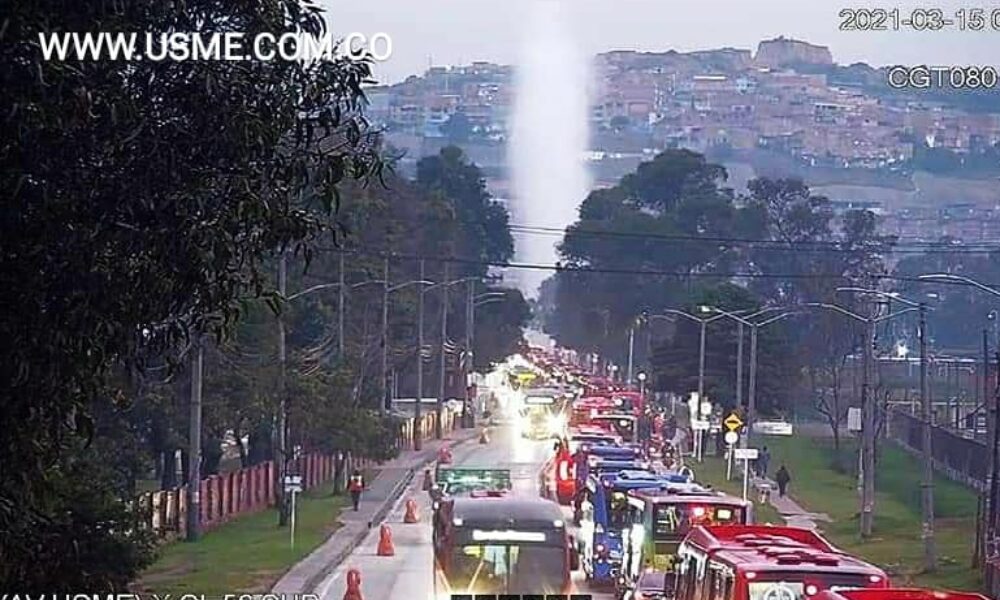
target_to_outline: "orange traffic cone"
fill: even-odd
[[[343,597],[343,600],[363,600],[363,598],[360,587],[361,583],[361,578],[360,571],[354,567],[348,570],[346,578],[347,588]]]
[[[388,525],[383,524],[380,529],[380,537],[377,549],[377,556],[394,556],[394,548],[392,540],[391,530]]]
[[[404,517],[404,522],[409,524],[416,523],[420,520],[417,511],[417,506],[415,501],[411,498],[406,501],[406,509]]]

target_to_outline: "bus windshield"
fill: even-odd
[[[448,583],[453,593],[496,594],[561,594],[567,570],[565,549],[560,546],[533,544],[510,545],[504,544],[468,545],[455,548],[448,573]]]
[[[748,582],[748,600],[807,600],[808,596],[805,589],[807,585],[814,585],[819,589],[843,590],[850,589],[861,589],[870,585],[865,574],[841,574],[794,572],[784,573],[773,572],[757,574],[760,579]]]
[[[707,525],[738,524],[745,523],[745,508],[741,506],[727,505],[708,505],[688,502],[683,503],[660,504],[655,507],[653,523],[653,536],[655,540],[664,541],[681,539],[696,525]]]

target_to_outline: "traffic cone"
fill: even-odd
[[[430,469],[425,469],[422,487],[423,491],[430,491],[433,487],[433,481]]]
[[[356,568],[352,568],[348,570],[346,578],[347,588],[343,597],[343,600],[363,600],[363,598],[360,587],[361,583],[361,578],[360,571]]]
[[[394,548],[392,540],[391,530],[388,525],[383,524],[380,529],[380,537],[377,549],[377,556],[394,556]]]
[[[406,509],[404,517],[404,523],[412,524],[413,523],[417,523],[419,519],[417,512],[417,506],[415,501],[411,498],[406,501]]]
[[[438,462],[445,464],[450,464],[452,461],[452,457],[450,449],[446,445],[439,450],[438,457]]]
[[[481,432],[479,439],[479,444],[489,444],[489,439],[488,428],[484,427]]]

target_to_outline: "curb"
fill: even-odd
[[[388,496],[382,504],[376,511],[369,523],[369,527],[362,530],[351,539],[350,543],[337,553],[315,574],[307,578],[302,592],[315,592],[317,587],[350,556],[353,552],[364,540],[375,526],[381,524],[395,503],[412,482],[418,471],[436,461],[436,454],[432,454],[431,457],[410,468],[391,490]],[[464,444],[471,440],[476,439],[476,434],[466,438],[452,441],[450,445],[453,447]]]

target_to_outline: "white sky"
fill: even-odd
[[[837,63],[962,65],[1000,64],[1000,31],[974,32],[945,31],[925,32],[884,31],[840,32],[840,9],[859,4],[829,0],[566,0],[564,8],[580,49],[590,54],[613,49],[660,51],[672,49],[683,51],[729,47],[754,49],[760,40],[782,35],[829,46]],[[435,65],[465,64],[477,60],[514,64],[524,35],[524,17],[533,0],[319,0],[327,9],[333,34],[386,32],[393,38],[393,58],[377,66],[376,78],[390,83],[424,71],[431,61]],[[944,0],[929,4],[921,0],[896,0],[871,6],[899,7],[905,16],[912,8],[938,6],[949,16],[959,8],[990,4]]]

